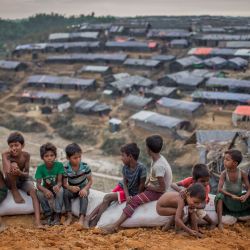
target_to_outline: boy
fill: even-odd
[[[86,163],[81,162],[82,151],[78,144],[72,143],[67,146],[65,150],[67,158],[69,162],[65,168],[64,181],[63,179],[64,193],[64,200],[65,208],[68,217],[64,224],[69,226],[72,221],[71,202],[72,198],[79,198],[80,202],[80,209],[79,213],[80,217],[79,220],[79,224],[86,228],[88,226],[85,218],[87,210],[88,202],[88,198],[89,190],[92,184],[92,179],[91,170]]]
[[[197,231],[190,228],[185,225],[183,221],[183,210],[185,206],[192,209],[198,208],[205,200],[206,194],[204,186],[199,183],[195,183],[186,189],[185,192],[181,193],[172,192],[168,192],[161,196],[157,202],[156,209],[158,214],[162,216],[175,216],[175,223],[176,229],[182,229],[191,235],[198,237],[202,237],[202,234]],[[194,214],[190,214],[191,224],[197,224],[196,220],[196,216]]]
[[[209,201],[209,195],[210,191],[209,180],[210,175],[207,166],[204,164],[197,164],[193,167],[192,172],[192,177],[185,178],[184,180],[172,184],[171,187],[178,192],[183,192],[183,189],[179,187],[182,187],[187,188],[195,183],[199,183],[203,185],[206,191],[206,198],[205,202],[201,205],[201,207],[196,210],[195,211],[198,218],[203,219],[211,226],[211,228],[215,227],[212,220],[211,219],[206,213],[204,209],[206,205]],[[164,227],[163,226],[163,230],[168,230],[168,228]],[[195,227],[198,231],[197,225]]]
[[[123,181],[118,184],[112,191],[112,193],[105,195],[102,203],[94,209],[92,213],[88,217],[88,221],[91,222],[91,226],[96,226],[102,214],[113,201],[117,201],[121,203],[125,201],[129,202],[131,198],[139,193],[143,192],[145,190],[146,172],[146,167],[138,161],[140,150],[136,143],[130,143],[121,147],[121,159],[124,165],[122,169]]]
[[[37,192],[38,198],[41,204],[44,214],[48,218],[47,225],[60,225],[61,213],[63,202],[62,176],[64,173],[64,168],[62,163],[55,161],[57,154],[57,150],[55,146],[50,143],[46,143],[40,147],[40,153],[41,159],[45,162],[38,166],[35,174],[35,178],[37,181],[37,187],[38,191]],[[55,216],[53,215],[55,210]]]
[[[236,150],[230,150],[225,152],[224,159],[224,166],[225,170],[221,174],[218,186],[218,193],[215,198],[215,205],[218,217],[218,228],[223,230],[222,218],[222,214],[235,216],[236,217],[246,216],[250,215],[250,187],[247,174],[238,168],[238,166],[242,160],[242,155],[240,151]],[[247,191],[244,195],[243,193],[243,183]]]
[[[149,179],[146,184],[146,190],[140,194],[136,195],[129,199],[126,205],[120,218],[113,224],[109,226],[103,228],[103,232],[107,234],[108,233],[112,233],[116,232],[121,224],[128,218],[132,216],[136,208],[143,204],[153,201],[158,200],[163,193],[169,188],[172,181],[172,173],[171,168],[169,164],[165,158],[160,154],[163,144],[163,140],[161,136],[157,135],[153,135],[146,139],[146,144],[148,153],[152,160],[151,166],[151,170],[150,174]]]
[[[1,204],[6,197],[8,192],[8,190],[6,186],[2,172],[0,170],[0,202]],[[4,231],[5,229],[5,227],[3,223],[2,224],[2,219],[0,216],[0,232]]]
[[[35,224],[38,228],[42,227],[40,220],[40,207],[39,203],[33,183],[30,179],[29,174],[30,154],[24,151],[23,150],[25,144],[24,142],[24,138],[21,133],[17,132],[13,132],[8,136],[7,142],[9,146],[9,150],[2,154],[2,160],[3,168],[6,179],[7,186],[9,187],[14,199],[15,203],[23,203],[25,202],[23,198],[17,189],[21,189],[31,196],[33,204],[35,216]]]

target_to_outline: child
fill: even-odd
[[[62,176],[64,173],[64,168],[62,163],[55,161],[57,154],[57,150],[55,146],[50,143],[46,143],[40,147],[40,153],[41,159],[45,162],[39,165],[36,170],[35,177],[37,181],[37,186],[38,190],[37,192],[38,198],[41,204],[44,214],[48,219],[47,223],[50,225],[59,225],[60,223],[61,212],[63,204],[63,195],[62,180]],[[53,209],[56,212],[54,217]]]
[[[191,235],[198,237],[202,237],[202,234],[197,231],[190,228],[185,225],[183,221],[183,210],[186,205],[189,208],[194,209],[200,206],[205,200],[206,196],[206,192],[204,186],[199,183],[195,183],[189,187],[182,193],[172,192],[168,192],[163,195],[157,202],[156,209],[158,214],[162,216],[170,216],[175,215],[175,220],[174,218],[176,229],[182,229]],[[196,224],[196,217],[194,214],[190,214],[191,224]],[[173,221],[168,222],[171,224]]]
[[[237,167],[242,160],[242,155],[240,151],[236,150],[230,150],[225,152],[224,159],[224,164],[225,170],[221,174],[218,186],[218,193],[215,199],[215,204],[218,217],[218,228],[223,230],[222,218],[222,214],[226,214],[231,215],[237,217],[250,215],[250,187],[247,174],[241,170]],[[242,188],[244,182],[247,191],[244,195],[242,192]]]
[[[31,196],[33,204],[35,216],[35,225],[39,228],[43,227],[40,221],[40,207],[39,202],[37,198],[36,191],[33,183],[30,179],[29,174],[30,154],[24,151],[23,152],[24,144],[24,138],[21,133],[17,132],[13,132],[8,136],[7,142],[9,146],[9,150],[2,154],[2,158],[3,168],[6,179],[6,183],[10,190],[16,203],[24,203],[25,201],[17,189],[21,189]]]
[[[72,143],[67,146],[65,150],[67,158],[69,161],[65,168],[64,181],[63,180],[64,188],[64,200],[65,208],[68,217],[64,224],[69,226],[72,221],[71,202],[72,198],[79,198],[80,202],[80,213],[79,224],[85,227],[89,227],[85,219],[88,203],[88,198],[89,190],[92,184],[92,179],[91,170],[86,163],[81,162],[81,157],[82,151],[80,147],[76,143]]]
[[[165,158],[160,154],[161,148],[162,150],[163,142],[162,137],[158,135],[154,135],[147,138],[146,141],[147,150],[149,155],[152,159],[151,170],[150,174],[149,179],[146,184],[146,190],[139,194],[134,196],[128,200],[126,205],[120,218],[113,224],[109,226],[103,228],[103,232],[107,234],[108,233],[112,233],[116,232],[121,224],[128,218],[132,216],[136,208],[145,203],[152,201],[158,200],[163,193],[169,188],[172,181],[172,172],[169,164]]]
[[[198,218],[203,219],[211,225],[211,229],[215,226],[213,222],[209,216],[206,213],[204,209],[206,205],[209,201],[209,194],[210,190],[209,181],[209,177],[210,175],[207,166],[204,164],[197,164],[193,167],[192,172],[192,177],[185,178],[184,180],[172,184],[171,187],[178,192],[182,192],[184,190],[179,187],[189,188],[188,187],[195,183],[199,183],[203,185],[206,191],[206,198],[205,202],[201,205],[201,207],[196,210],[196,214]],[[163,227],[163,230],[168,230],[168,228]],[[197,226],[194,227],[198,230]]]
[[[138,161],[140,150],[136,143],[125,144],[121,149],[121,159],[124,165],[122,171],[123,177],[123,181],[118,184],[112,191],[112,193],[105,195],[102,203],[94,209],[92,213],[88,216],[88,221],[91,222],[91,226],[96,226],[102,214],[113,201],[117,201],[121,203],[125,201],[129,202],[132,197],[144,191],[145,187],[146,175],[147,175],[146,171],[146,167]]]
[[[6,197],[8,192],[8,190],[6,186],[2,172],[0,170],[0,202],[1,204]],[[0,216],[0,232],[4,231],[5,229],[5,227],[3,223],[2,224],[2,219]]]

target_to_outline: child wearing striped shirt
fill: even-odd
[[[67,146],[65,150],[68,161],[68,163],[65,167],[65,173],[63,182],[64,190],[64,199],[65,209],[67,213],[67,219],[64,224],[69,226],[73,219],[72,212],[72,199],[79,198],[80,203],[79,214],[80,215],[79,220],[79,224],[86,228],[86,222],[85,218],[88,204],[88,200],[89,190],[92,184],[92,176],[90,167],[85,163],[81,161],[82,150],[78,144],[72,143]]]

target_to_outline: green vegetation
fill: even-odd
[[[110,22],[114,20],[114,17],[109,16],[105,17],[83,16],[85,15],[66,17],[62,15],[52,13],[50,14],[38,14],[27,19],[15,20],[6,20],[0,19],[0,56],[8,55],[18,44],[25,43],[43,42],[47,41],[48,35],[52,32],[68,32],[68,27],[72,27],[72,25],[78,25],[85,22],[100,23]]]

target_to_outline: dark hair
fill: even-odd
[[[82,151],[79,145],[75,143],[74,143],[67,145],[65,149],[66,155],[68,158],[69,158],[75,154],[78,153],[80,153],[81,155]]]
[[[204,201],[206,198],[206,193],[205,189],[203,185],[199,183],[196,183],[192,185],[187,189],[187,191],[191,198],[192,197],[196,197],[202,201]]]
[[[128,156],[130,156],[131,155],[134,159],[135,160],[137,161],[139,157],[140,151],[140,150],[137,145],[136,143],[130,143],[128,144],[127,144],[121,147],[120,151],[123,153],[124,153]]]
[[[146,138],[146,144],[149,149],[154,153],[159,153],[161,151],[163,144],[163,140],[161,136],[159,135],[153,135]]]
[[[208,177],[210,176],[209,171],[206,165],[204,164],[198,164],[194,165],[194,166],[192,170],[192,175],[193,179],[197,181],[200,178]]]
[[[45,143],[47,144],[43,144],[40,148],[40,156],[42,160],[44,156],[48,151],[52,151],[57,158],[57,148],[51,143]]]
[[[24,145],[24,139],[23,135],[19,132],[13,132],[8,136],[7,141],[8,144],[15,142],[18,142],[23,145]]]
[[[231,156],[232,160],[238,163],[238,165],[241,163],[242,159],[242,154],[239,150],[235,150],[231,149],[233,150],[229,150],[224,153],[227,154]]]

